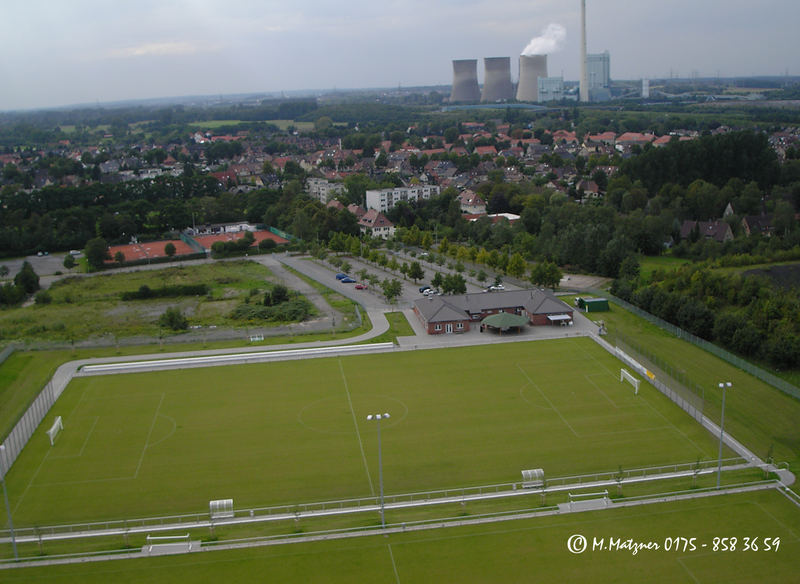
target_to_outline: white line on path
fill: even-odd
[[[160,409],[165,397],[165,393],[162,393],[161,398],[158,405],[155,413],[143,448],[140,457],[135,473],[133,477],[134,479],[138,478],[138,474],[142,465],[145,453],[150,441],[151,436],[157,420]]]
[[[359,427],[355,412],[354,411],[347,381],[343,368],[341,358],[338,362],[343,383],[345,389],[349,407],[350,409],[358,441],[370,488],[371,494],[375,496],[375,491],[369,470],[366,458],[362,440],[360,436]]]

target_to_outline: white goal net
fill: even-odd
[[[50,442],[51,446],[53,446],[57,436],[63,428],[63,424],[62,417],[58,416],[55,421],[51,427],[47,432]]]
[[[635,389],[635,395],[638,395],[640,380],[635,378],[632,374],[622,367],[620,370],[620,382],[628,381]]]

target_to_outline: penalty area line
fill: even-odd
[[[135,473],[133,477],[135,480],[138,476],[144,457],[150,441],[150,438],[154,429],[159,414],[160,408],[165,398],[165,393],[162,393],[161,398],[154,414],[148,434],[137,465]]]

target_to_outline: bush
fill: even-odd
[[[42,290],[37,292],[35,296],[35,303],[38,305],[46,305],[52,303],[52,295],[46,290]]]
[[[189,296],[202,296],[207,294],[210,290],[206,284],[189,284],[165,286],[158,288],[152,289],[145,284],[141,286],[137,291],[126,291],[121,294],[122,300],[142,300],[154,298],[163,298]]]
[[[170,307],[163,313],[159,319],[159,325],[175,331],[184,330],[188,328],[188,321],[179,308],[174,307]]]

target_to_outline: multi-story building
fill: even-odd
[[[344,191],[344,185],[340,183],[332,183],[325,179],[311,177],[307,179],[306,186],[307,191],[310,196],[324,204],[328,202],[332,198]]]
[[[400,187],[366,191],[366,205],[367,209],[375,209],[382,212],[387,211],[395,206],[398,202],[403,201],[408,202],[428,199],[439,194],[440,190],[439,186],[420,185],[411,187]]]

